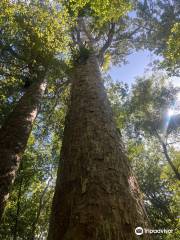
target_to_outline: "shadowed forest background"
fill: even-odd
[[[152,229],[173,229],[173,234],[154,234],[152,239],[162,240],[180,240],[179,222],[180,208],[179,182],[180,178],[180,87],[179,81],[180,52],[180,2],[175,0],[119,0],[115,1],[91,0],[0,0],[0,179],[0,240],[61,240],[133,240],[138,238],[134,232],[135,227],[140,226]],[[109,73],[114,66],[123,67],[129,55],[140,50],[148,50],[157,56],[143,75],[136,78],[130,87],[119,75],[117,80],[111,78]],[[147,234],[140,239],[151,239]],[[173,84],[174,76],[179,82]]]

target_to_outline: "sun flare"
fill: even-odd
[[[174,115],[174,110],[173,109],[169,109],[168,112],[168,116],[170,116]]]
[[[177,95],[177,101],[180,102],[180,91]]]

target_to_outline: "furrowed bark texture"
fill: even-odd
[[[9,196],[9,192],[12,185],[15,179],[16,173],[18,169],[20,162],[21,157],[25,149],[32,127],[34,121],[36,117],[38,111],[38,107],[42,96],[45,90],[46,84],[42,81],[37,81],[28,88],[26,92],[21,99],[0,130],[0,219],[1,219],[5,206],[7,200]]]
[[[86,64],[77,66],[74,71],[71,93],[71,103],[66,120],[65,127],[63,144],[61,154],[53,203],[48,240],[130,240],[137,239],[134,232],[135,227],[140,226],[146,226],[147,220],[145,211],[142,202],[137,182],[133,176],[127,158],[123,152],[119,136],[117,132],[110,107],[101,78],[100,72],[96,58],[92,55],[88,60]],[[149,239],[147,235],[141,239]]]

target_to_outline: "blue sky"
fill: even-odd
[[[146,50],[140,50],[142,51],[135,52],[127,57],[128,63],[119,67],[119,66],[112,66],[109,72],[113,80],[117,80],[122,81],[128,83],[128,85],[130,85],[134,82],[136,77],[138,76],[142,76],[147,68],[148,68],[148,64],[152,63],[152,62],[157,56]],[[172,80],[174,84],[180,86],[180,79],[178,78],[174,78],[170,79]]]

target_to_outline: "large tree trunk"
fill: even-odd
[[[132,174],[128,160],[123,151],[119,136],[113,119],[111,110],[102,81],[98,64],[95,56],[91,55],[85,64],[78,65],[74,70],[72,87],[71,92],[71,103],[65,125],[64,137],[60,160],[54,197],[53,202],[48,240],[132,240],[137,238],[134,232],[136,226],[146,226],[147,220],[138,185]],[[143,238],[148,239],[147,233]]]
[[[5,204],[8,198],[10,189],[14,181],[20,162],[21,157],[25,149],[27,142],[29,136],[32,128],[33,123],[36,117],[38,111],[38,107],[46,86],[46,84],[42,79],[33,83],[28,89],[5,122],[3,126],[0,130],[0,220],[4,210]]]

